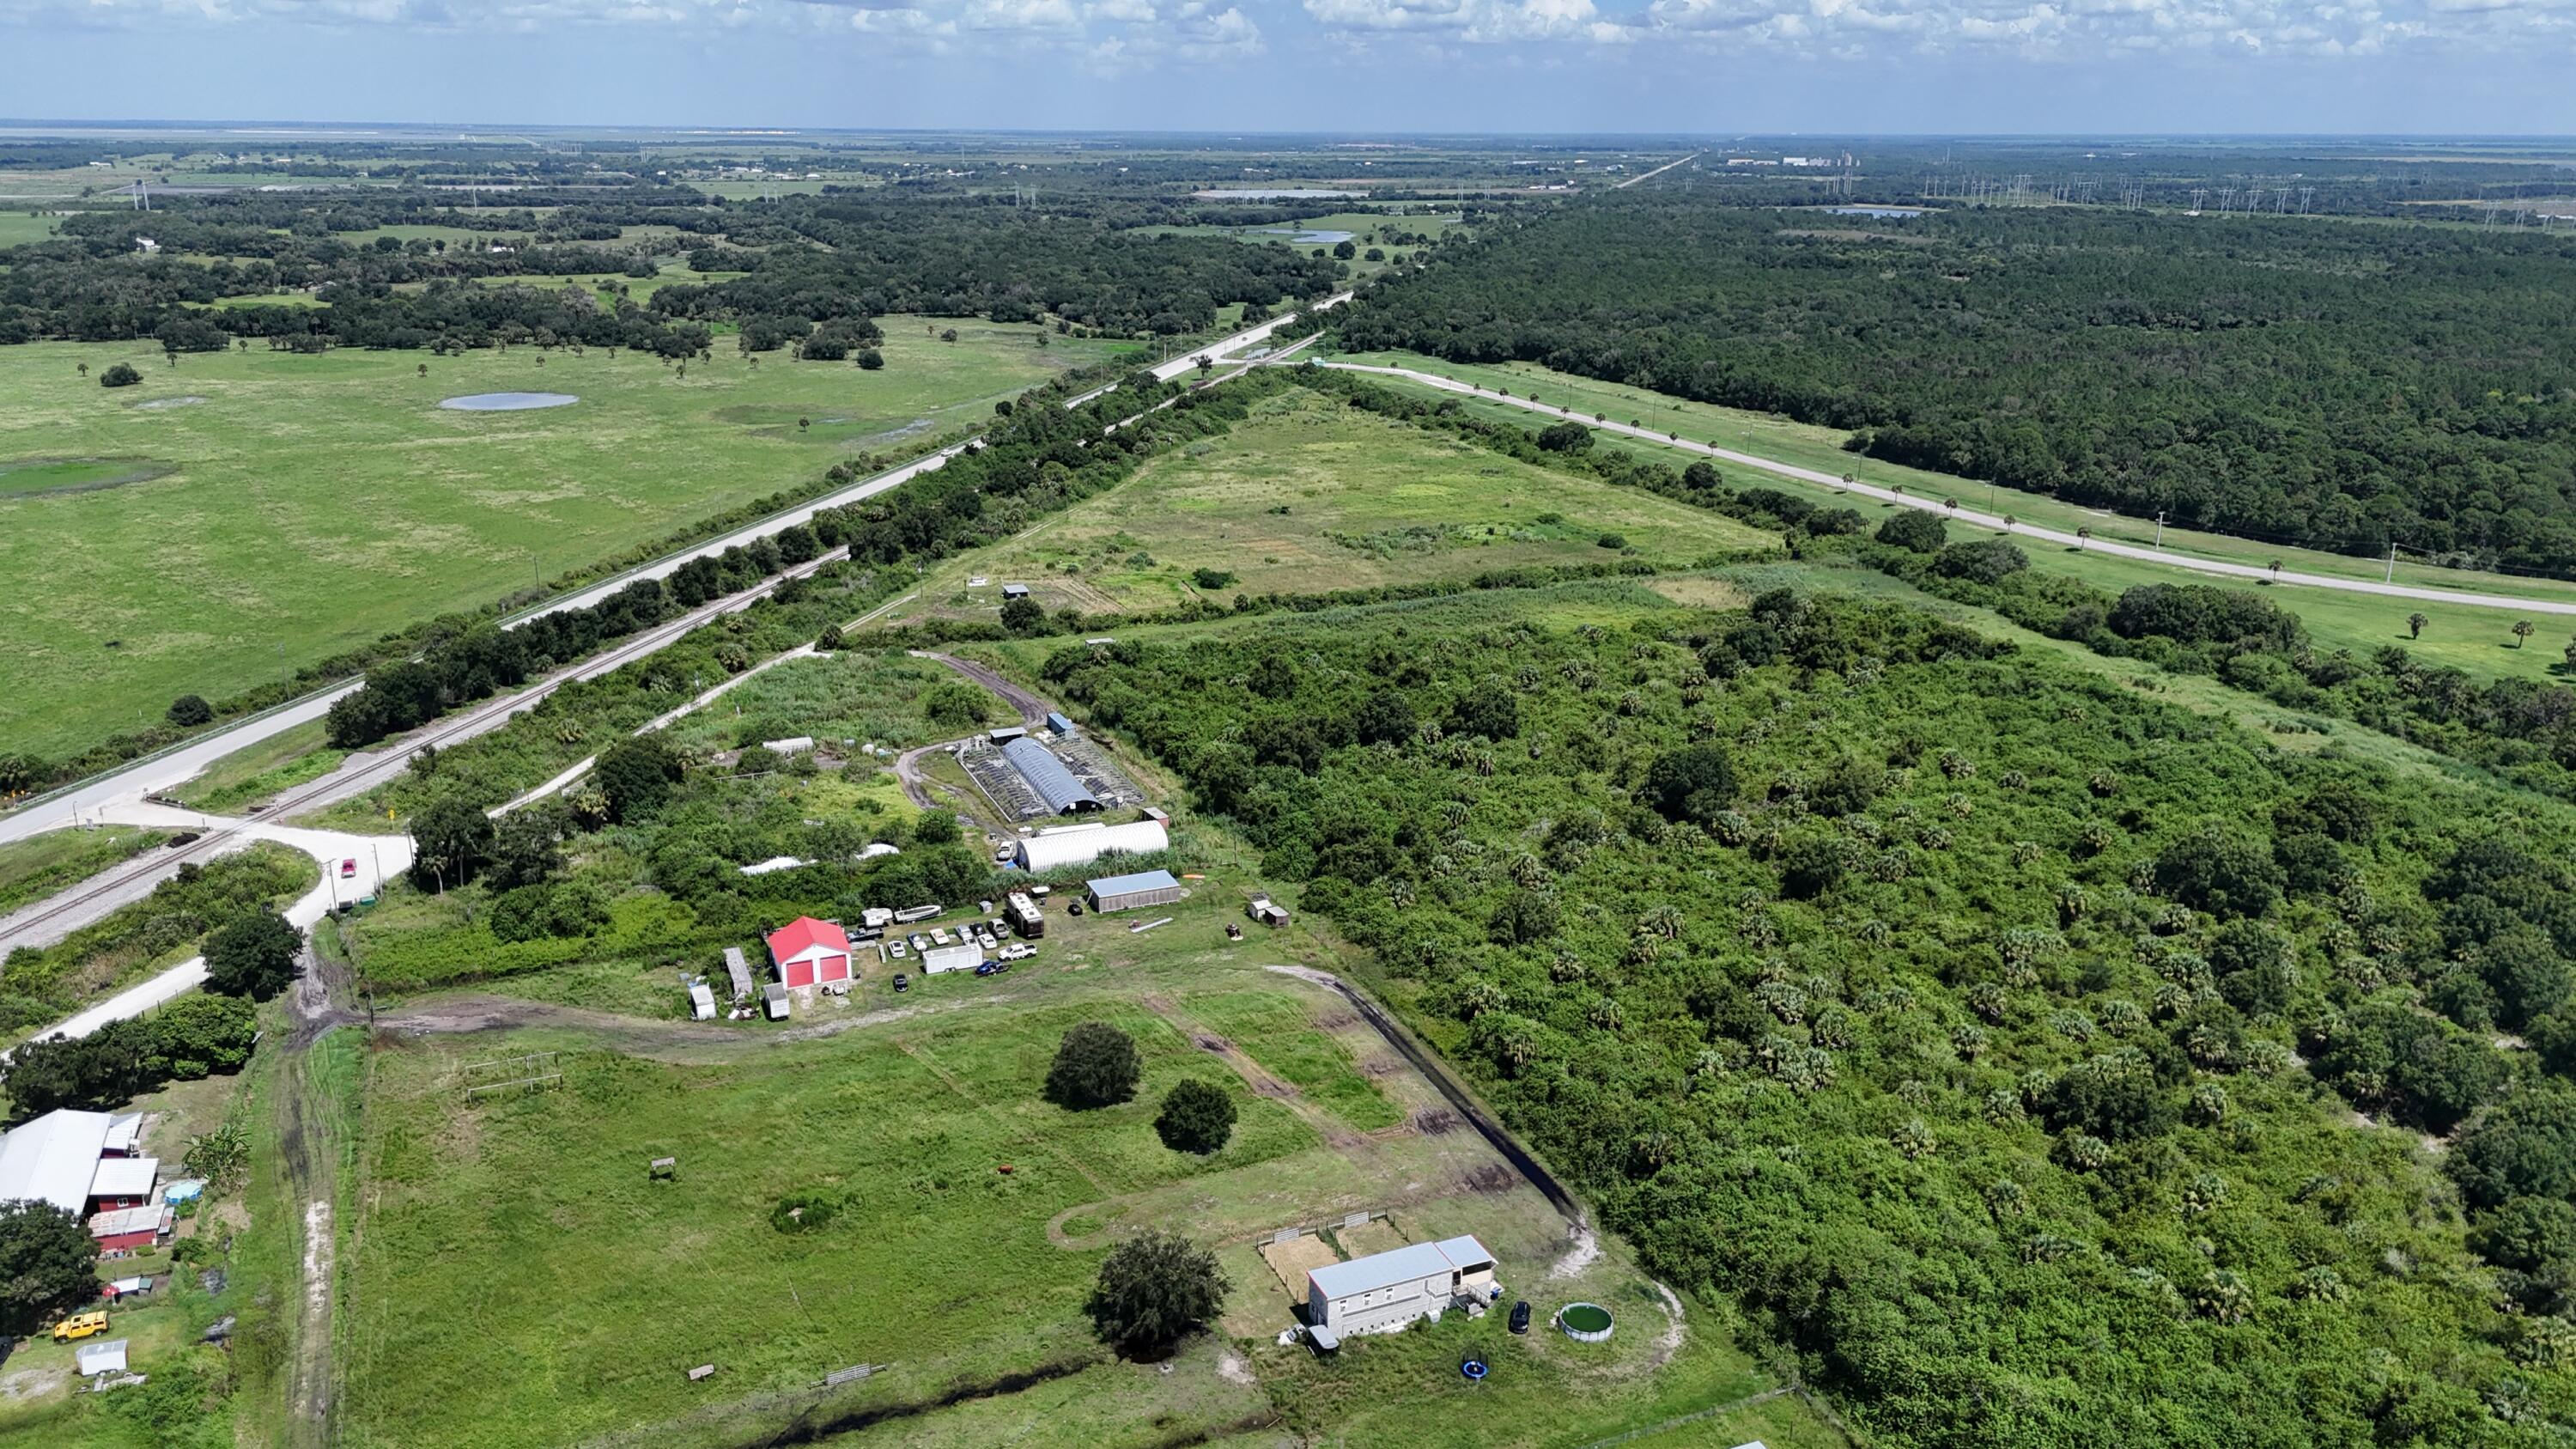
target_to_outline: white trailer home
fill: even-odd
[[[1330,1348],[1348,1335],[1394,1330],[1424,1316],[1436,1319],[1452,1305],[1490,1302],[1496,1295],[1494,1257],[1474,1236],[1461,1236],[1434,1243],[1419,1243],[1358,1259],[1309,1270],[1308,1329],[1318,1346]]]

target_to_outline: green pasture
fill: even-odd
[[[1566,1248],[1563,1222],[1463,1126],[1407,1127],[1440,1099],[1328,992],[1262,968],[1277,961],[1333,961],[1304,923],[1238,943],[1223,938],[1246,885],[1208,880],[1154,933],[1131,934],[1132,916],[1052,916],[1038,956],[1001,978],[925,977],[899,997],[873,976],[844,1006],[817,1003],[787,1023],[545,1025],[467,1039],[383,1034],[368,1057],[355,1205],[343,1231],[339,1430],[353,1446],[557,1443],[640,1435],[659,1445],[734,1445],[773,1431],[792,1414],[889,1416],[848,1443],[1156,1445],[1282,1419],[1315,1443],[1384,1443],[1422,1402],[1439,1406],[1420,1443],[1581,1443],[1769,1387],[1733,1347],[1722,1309],[1668,1339],[1664,1309],[1619,1248],[1560,1284],[1544,1275]],[[1336,1223],[1353,1210],[1394,1214],[1344,1247],[1476,1232],[1505,1260],[1505,1287],[1553,1306],[1574,1296],[1618,1304],[1635,1333],[1597,1351],[1548,1334],[1500,1345],[1499,1316],[1354,1343],[1329,1365],[1269,1342],[1289,1321],[1290,1289],[1257,1250],[1277,1226]],[[1092,1338],[1079,1309],[1103,1251],[1123,1234],[1158,1224],[1216,1245],[1232,1285],[1221,1335],[1189,1344],[1170,1367],[1117,1363]],[[1147,1071],[1134,1102],[1080,1114],[1045,1104],[1039,1086],[1060,1033],[1079,1020],[1111,1020],[1136,1037]],[[1162,1093],[1185,1076],[1225,1085],[1242,1113],[1233,1141],[1204,1161],[1163,1149],[1149,1125]],[[562,1090],[469,1102],[466,1064],[559,1050]],[[1484,1393],[1460,1393],[1457,1348],[1488,1347],[1505,1369]],[[1296,1088],[1286,1099],[1257,1091],[1208,1044],[1215,1037]],[[772,1216],[795,1193],[830,1202],[829,1222],[781,1232]],[[858,1362],[885,1366],[863,1383],[827,1395],[814,1387],[826,1371]],[[529,991],[536,999],[625,1010],[627,997]],[[649,1181],[646,1162],[676,1156],[676,1180]],[[1041,1376],[1025,1391],[987,1391],[1015,1373]],[[691,1386],[684,1370],[711,1361],[717,1374]]]
[[[1119,345],[1057,337],[1032,326],[962,323],[954,344],[890,317],[882,372],[763,355],[756,366],[725,348],[681,371],[635,351],[488,350],[457,356],[345,350],[308,358],[255,350],[183,356],[174,368],[148,345],[34,344],[0,350],[0,467],[111,459],[124,471],[168,470],[152,480],[32,497],[0,493],[0,576],[17,581],[9,690],[0,691],[0,749],[51,754],[154,721],[178,693],[221,697],[445,610],[472,607],[668,535],[704,517],[780,490],[810,486],[828,466],[991,416],[992,405],[1066,368],[1117,355]],[[502,390],[573,392],[582,402],[554,410],[481,414],[440,410],[443,397]],[[116,361],[143,371],[141,386],[105,390],[96,379]]]
[[[24,210],[0,211],[0,249],[47,240],[56,234],[60,218],[50,215],[31,215]]]
[[[1494,569],[1610,562],[1633,555],[1669,567],[1773,543],[1772,536],[1707,510],[1529,464],[1298,390],[1266,402],[1229,433],[1149,463],[1129,481],[1015,537],[938,567],[924,580],[918,601],[883,616],[892,623],[936,613],[964,617],[998,608],[1000,584],[1025,581],[1049,608],[1071,605],[1090,613],[1162,609],[1201,595],[1320,592],[1480,574]],[[1203,592],[1191,577],[1201,567],[1233,574],[1236,581]]]
[[[1710,407],[1522,365],[1460,366],[1407,354],[1374,354],[1341,359],[1436,373],[1630,421],[1794,465],[1854,475],[1873,486],[1898,485],[1914,496],[1960,500],[1960,505],[2062,530],[2090,528],[2096,538],[2150,546],[2154,526],[2007,488],[1864,460],[1839,449],[1840,433],[1767,415]],[[2488,676],[2565,677],[2565,645],[2576,632],[2576,618],[2448,601],[2420,601],[2282,584],[2273,600],[2300,616],[2320,645],[2364,654],[2387,643],[2405,643],[2422,659]],[[2278,559],[2287,570],[2377,581],[2387,574],[2384,563],[2167,527],[2163,537],[2166,552],[2264,566]],[[2111,591],[2143,583],[2201,582],[2231,587],[2275,589],[2261,581],[2221,578],[2024,538],[2018,541],[2036,567],[2068,573]],[[2576,585],[2400,563],[2396,582],[2415,586],[2496,592],[2576,602]],[[1825,504],[1856,507],[1875,522],[1902,507],[1749,467],[1720,464],[1731,486],[1770,488]],[[1540,416],[1498,401],[1479,401],[1397,379],[1373,379],[1400,392],[1460,401],[1475,416],[1531,428]],[[1626,449],[1680,466],[1700,455],[1602,432],[1598,445]],[[2509,629],[2522,616],[2532,618],[2541,632],[2520,648]],[[2407,618],[2418,611],[2430,620],[2420,640],[2409,642]],[[1954,524],[1953,537],[1976,537],[1978,531]]]

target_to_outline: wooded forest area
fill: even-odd
[[[1338,325],[1352,349],[1406,348],[1457,361],[1520,361],[1854,431],[1853,447],[1869,455],[2222,532],[2374,555],[2389,547],[2557,574],[2576,556],[2576,238],[2269,218],[2202,218],[2072,208],[1938,211],[1900,223],[1723,206],[1704,198],[1641,193],[1507,223],[1376,289]]]
[[[1625,585],[1278,623],[1196,640],[1062,650],[1044,668],[1051,685],[1147,747],[1263,847],[1263,868],[1376,952],[1417,1022],[1676,1282],[1742,1298],[1888,1443],[2522,1443],[2514,1425],[2563,1410],[2564,1288],[2576,1266],[2576,1177],[2550,1148],[2576,1127],[2570,1091],[2539,1063],[2406,1004],[2459,960],[2563,1001],[2571,945],[2549,900],[2570,822],[2478,790],[2399,781],[2351,763],[2280,755],[2250,736],[1902,609],[1779,591],[1725,615],[1648,607],[1628,629],[1550,623],[1553,607],[1599,612]],[[2356,1130],[2356,1116],[2439,1132],[2500,1101],[2452,1154],[2468,1220],[2406,1132]],[[2492,1289],[2470,1246],[2504,1270]]]

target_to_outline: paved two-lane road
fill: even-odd
[[[2461,604],[2543,614],[2576,615],[2576,600],[2533,598],[2327,576],[2199,557],[2099,539],[2082,539],[2075,534],[2018,521],[1844,478],[1838,475],[1675,437],[1669,433],[1615,422],[1414,369],[1343,362],[1325,362],[1320,365],[1341,370],[1388,376],[1700,455],[1882,501],[1926,511],[1966,524],[2088,551],[2212,575],[2413,600]]]

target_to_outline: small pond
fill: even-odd
[[[552,408],[570,405],[580,400],[574,395],[544,392],[524,392],[510,391],[459,396],[444,399],[437,405],[442,409],[475,412],[513,411]]]

